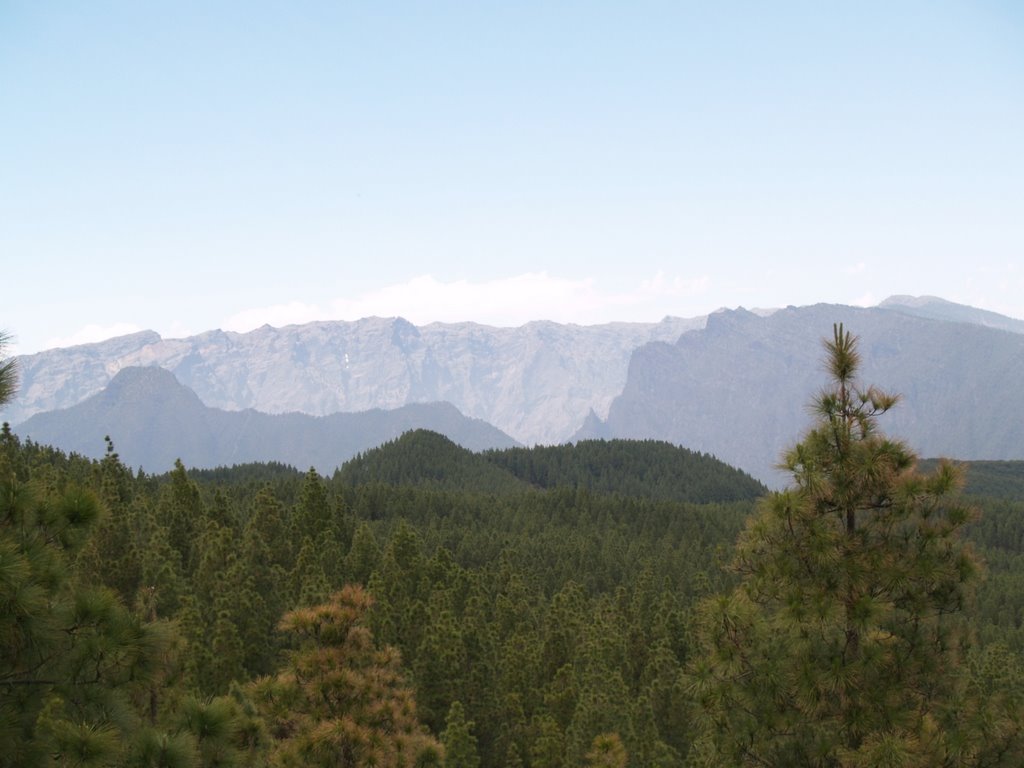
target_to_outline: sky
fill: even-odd
[[[515,326],[537,318],[584,324],[698,316],[722,307],[762,308],[823,302],[871,305],[893,294],[934,295],[1024,319],[1024,4],[1007,0],[860,2],[445,2],[149,2],[0,0],[0,322],[21,354],[153,328],[166,337],[331,319],[400,315],[415,323],[464,321]]]

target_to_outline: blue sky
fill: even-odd
[[[20,353],[151,327],[169,337],[219,328],[400,314],[415,322],[468,320],[509,325],[541,318],[583,323],[700,315],[722,306],[770,307],[821,301],[870,304],[896,293],[936,295],[1024,318],[1024,5],[1009,2],[429,3],[0,2],[0,246],[5,292],[0,325],[14,334]]]

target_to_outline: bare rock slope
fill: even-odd
[[[1020,395],[1024,372],[1024,335],[975,323],[921,317],[887,308],[860,308],[825,304],[806,307],[789,307],[764,318],[740,309],[711,314],[704,329],[685,334],[674,343],[650,343],[634,353],[624,391],[613,403],[605,421],[591,417],[575,437],[657,438],[711,454],[775,486],[784,478],[775,469],[785,448],[795,443],[812,421],[807,404],[827,380],[821,366],[823,338],[831,336],[833,323],[841,322],[861,339],[863,381],[900,394],[903,400],[881,423],[887,434],[905,439],[919,455],[974,459],[1024,459],[1024,402]]]
[[[39,412],[72,406],[101,391],[122,368],[155,365],[170,371],[208,406],[229,410],[252,409],[267,413],[299,412],[314,415],[392,408],[414,403],[448,401],[468,417],[484,419],[524,444],[563,442],[579,428],[591,410],[604,417],[613,398],[623,390],[631,351],[650,341],[675,341],[683,332],[704,326],[705,318],[688,319],[668,318],[659,323],[614,323],[589,327],[541,321],[510,329],[467,323],[415,326],[400,318],[369,318],[352,322],[321,322],[281,328],[266,326],[248,333],[213,331],[182,339],[163,339],[155,332],[143,332],[95,344],[51,350],[20,358],[21,387],[19,396],[0,417],[16,424]]]

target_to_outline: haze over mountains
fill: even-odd
[[[185,339],[165,340],[151,332],[19,358],[22,393],[0,417],[15,423],[17,433],[89,453],[102,449],[103,422],[140,425],[168,456],[196,456],[191,465],[270,459],[331,470],[354,452],[393,437],[396,422],[440,431],[466,447],[499,447],[512,442],[549,444],[592,437],[654,438],[712,454],[774,485],[781,479],[773,469],[783,449],[794,442],[810,419],[805,404],[823,382],[821,341],[838,321],[862,339],[864,381],[903,394],[903,402],[882,424],[887,433],[904,438],[921,456],[944,455],[965,459],[1024,459],[1024,406],[1019,395],[1024,374],[1024,322],[934,298],[892,297],[873,309],[823,305],[754,313],[739,308],[692,319],[667,318],[658,324],[561,325],[542,321],[515,328],[496,328],[468,323],[415,326],[401,319],[378,319],[259,329],[245,335],[213,331]],[[345,424],[310,418],[314,415],[425,405],[416,422],[406,413]],[[179,380],[133,371],[126,382],[113,377],[132,365],[166,368]],[[128,460],[129,429],[115,441]],[[150,452],[153,471],[168,457]],[[40,412],[79,405],[83,407],[44,416]],[[329,435],[333,429],[347,432],[348,443]],[[240,418],[249,423],[250,437],[241,437]],[[377,425],[357,438],[354,432],[373,422]],[[81,403],[116,382],[101,398]],[[474,418],[499,427],[489,433]],[[128,405],[126,391],[141,397]]]
[[[823,383],[821,340],[838,321],[861,338],[863,382],[902,395],[901,403],[880,421],[887,434],[904,439],[920,456],[947,456],[964,459],[1007,459],[1024,457],[1024,404],[1020,394],[1024,376],[1024,335],[968,323],[943,321],[887,309],[820,305],[780,310],[765,318],[742,310],[714,313],[704,329],[682,335],[675,344],[655,343],[639,348],[632,358],[625,390],[612,404],[606,421],[591,418],[575,437],[658,438],[712,454],[774,485],[785,479],[773,469],[783,453],[813,421],[807,405]]]
[[[280,461],[305,469],[311,467],[326,475],[357,454],[394,439],[411,430],[426,429],[445,434],[458,445],[473,451],[516,446],[515,441],[485,421],[468,419],[449,403],[413,403],[390,410],[376,409],[318,417],[300,413],[266,414],[249,409],[233,412],[208,407],[189,389],[180,384],[170,372],[157,367],[122,369],[103,391],[68,409],[36,414],[17,429],[37,441],[99,459],[105,451],[104,435],[110,436],[120,456],[129,465],[157,471],[167,470],[179,457],[187,466],[205,468],[253,462]]]
[[[16,424],[39,412],[72,406],[103,389],[121,368],[155,365],[170,371],[208,406],[229,410],[253,409],[267,413],[301,412],[315,416],[446,400],[468,417],[484,419],[522,443],[558,443],[573,435],[591,408],[603,416],[614,397],[622,391],[631,352],[648,341],[675,341],[682,332],[703,326],[705,319],[668,318],[655,324],[624,323],[580,327],[541,321],[514,328],[499,328],[468,323],[415,326],[400,318],[369,318],[352,322],[319,322],[281,328],[264,327],[242,334],[215,330],[184,339],[163,339],[151,330],[95,344],[50,350],[19,358],[20,394],[1,416]]]

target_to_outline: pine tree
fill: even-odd
[[[466,651],[463,645],[459,623],[456,619],[452,596],[449,590],[436,590],[429,601],[426,614],[428,623],[423,632],[423,638],[413,657],[411,668],[416,685],[421,720],[436,732],[440,731],[444,724],[445,713],[465,688]]]
[[[446,719],[446,727],[441,737],[445,750],[445,768],[479,768],[480,760],[477,748],[477,740],[473,733],[474,723],[466,720],[465,711],[460,701],[454,701],[449,709]]]
[[[743,582],[731,594],[705,601],[700,610],[699,648],[690,667],[690,689],[697,701],[701,732],[690,756],[709,765],[794,766],[953,765],[974,764],[985,746],[964,719],[968,710],[960,657],[965,638],[959,618],[979,569],[957,535],[974,514],[959,498],[960,473],[946,462],[931,476],[916,474],[914,455],[902,444],[879,433],[876,419],[895,405],[897,397],[856,383],[859,360],[855,338],[838,326],[826,348],[832,385],[814,400],[817,424],[785,457],[784,467],[794,476],[791,488],[766,497],[739,540],[734,565]]]
[[[593,740],[590,750],[585,757],[585,765],[589,768],[625,768],[628,761],[628,755],[617,732],[598,734]]]
[[[17,389],[17,370],[15,360],[4,356],[5,351],[10,341],[10,337],[5,331],[0,331],[0,406],[4,405],[12,399]]]
[[[118,757],[140,721],[133,703],[165,672],[164,659],[176,638],[167,624],[148,623],[129,613],[110,590],[78,583],[71,575],[69,564],[103,511],[93,493],[71,488],[57,498],[37,493],[30,482],[20,481],[0,467],[0,766],[67,765],[108,765]]]
[[[530,754],[530,764],[532,768],[564,768],[565,764],[564,754],[565,750],[565,735],[557,721],[551,715],[541,715],[535,717],[531,725]]]
[[[344,571],[348,581],[366,586],[373,572],[378,568],[382,555],[382,551],[369,525],[364,521],[359,524],[354,533],[349,551],[345,558]]]
[[[292,525],[294,529],[293,538],[298,541],[307,536],[314,539],[326,531],[333,521],[332,511],[328,500],[326,487],[315,469],[311,468],[305,476],[300,493],[300,498],[292,517]]]
[[[398,652],[391,647],[377,648],[364,619],[372,600],[361,587],[349,586],[332,596],[327,603],[286,613],[280,627],[295,637],[298,647],[286,668],[275,677],[257,681],[252,692],[259,706],[264,710],[271,733],[277,738],[272,751],[272,764],[280,766],[303,766],[372,765],[384,768],[425,768],[442,765],[443,749],[418,722],[413,692],[403,679]]]
[[[199,521],[205,518],[205,510],[197,484],[188,477],[187,470],[179,459],[169,477],[170,481],[164,488],[155,512],[157,521],[167,529],[169,545],[179,554],[182,567],[186,573],[190,574],[195,570],[196,564],[195,540],[198,532]]]

